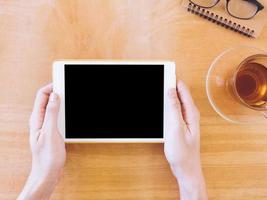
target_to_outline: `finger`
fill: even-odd
[[[199,112],[197,108],[191,95],[189,90],[183,81],[179,81],[177,86],[178,90],[179,97],[181,102],[183,118],[188,126],[188,128],[194,133],[199,131],[195,131],[198,130],[199,126]]]
[[[48,133],[52,133],[56,131],[53,131],[57,128],[58,114],[59,112],[60,102],[59,98],[57,94],[53,92],[50,96],[49,99],[46,109],[46,111],[43,126],[44,130],[48,130]]]
[[[31,132],[38,132],[36,131],[42,128],[45,112],[46,106],[48,102],[49,96],[52,91],[52,84],[49,84],[38,90],[35,100],[33,110],[30,119],[30,126]]]

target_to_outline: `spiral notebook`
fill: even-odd
[[[210,21],[211,22],[219,25],[225,27],[225,28],[239,33],[249,37],[257,38],[260,34],[267,20],[267,4],[266,0],[259,1],[266,7],[253,18],[249,20],[244,20],[238,19],[233,17],[228,14],[225,8],[225,0],[221,0],[218,5],[212,8],[208,9],[202,8],[196,5],[188,0],[183,0],[182,5],[183,6],[187,9],[187,11],[191,13],[199,16]]]

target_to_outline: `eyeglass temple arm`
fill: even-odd
[[[255,5],[258,7],[258,11],[262,10],[263,8],[264,10],[264,7],[261,3],[256,0],[244,0],[242,1],[246,1]]]

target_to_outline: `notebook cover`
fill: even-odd
[[[259,12],[258,12],[256,16],[249,20],[243,20],[235,18],[229,15],[226,10],[226,2],[225,0],[221,0],[215,7],[208,9],[199,8],[199,7],[193,4],[188,0],[183,0],[182,5],[184,7],[190,12],[194,14],[198,15],[211,21],[212,22],[216,23],[232,30],[238,32],[247,36],[257,38],[260,34],[267,20],[267,1],[265,0],[260,1],[260,2],[265,8]]]

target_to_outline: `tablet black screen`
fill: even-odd
[[[74,65],[65,65],[65,112],[66,138],[159,138],[163,138],[163,117],[164,95],[164,65],[86,65],[82,64]]]

